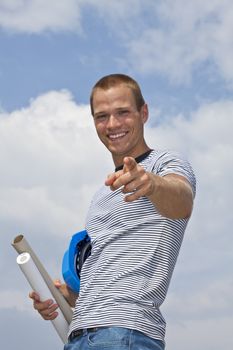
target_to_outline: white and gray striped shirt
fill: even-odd
[[[70,328],[70,334],[73,330],[93,327],[116,326],[138,330],[155,339],[164,340],[166,322],[160,312],[159,308],[165,298],[169,284],[179,251],[188,219],[171,220],[160,215],[152,203],[145,196],[133,202],[125,202],[123,193],[119,190],[111,191],[108,186],[103,186],[94,196],[87,216],[86,229],[91,238],[92,244],[92,251],[91,255],[84,264],[81,275],[81,288],[79,297],[77,301],[72,322]],[[153,151],[139,163],[146,170],[162,176],[172,173],[182,175],[188,179],[195,194],[195,178],[192,170],[188,162],[178,155],[169,151]]]

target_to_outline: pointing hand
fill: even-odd
[[[153,174],[149,173],[144,170],[142,166],[138,165],[134,158],[130,157],[125,157],[123,161],[123,169],[119,171],[108,176],[107,180],[105,181],[105,185],[110,187],[112,191],[122,188],[122,192],[126,194],[131,193],[125,196],[125,201],[131,202],[143,196],[148,196],[152,193],[154,189],[154,185]]]

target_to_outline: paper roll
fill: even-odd
[[[29,253],[36,266],[43,278],[56,302],[59,306],[67,322],[70,324],[72,317],[73,312],[70,306],[66,300],[60,292],[54,285],[53,281],[42,264],[29,244],[23,235],[19,235],[17,236],[16,236],[12,244],[12,245],[19,254],[26,252]]]
[[[41,301],[44,301],[53,298],[48,287],[31,257],[29,253],[26,252],[19,255],[16,260],[20,268],[24,274],[30,285],[32,289],[40,295]],[[57,309],[58,315],[55,319],[51,321],[56,330],[64,344],[67,342],[67,337],[69,325],[60,309]]]

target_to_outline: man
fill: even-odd
[[[164,349],[165,322],[160,312],[160,306],[164,300],[180,248],[185,229],[192,211],[195,188],[195,178],[190,165],[177,154],[166,151],[149,149],[144,137],[144,125],[148,118],[148,109],[137,83],[130,77],[120,74],[113,74],[100,79],[92,90],[90,104],[96,130],[99,138],[111,153],[116,170],[106,178],[105,183],[94,196],[87,215],[86,228],[92,240],[92,253],[83,266],[81,277],[81,285],[80,294],[78,298],[65,285],[57,284],[74,309],[73,319],[70,326],[69,341],[65,346],[65,350],[109,349],[116,350],[132,349],[130,350]],[[56,311],[57,305],[50,300],[42,302],[34,292],[29,295],[34,299],[34,306],[45,319],[54,319],[57,315]]]

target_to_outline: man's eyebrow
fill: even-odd
[[[99,111],[95,113],[94,112],[94,117],[97,116],[103,115],[107,115],[108,113],[104,111]]]
[[[117,107],[116,110],[119,111],[117,110],[122,110],[129,109],[129,106],[125,106],[121,107]]]

